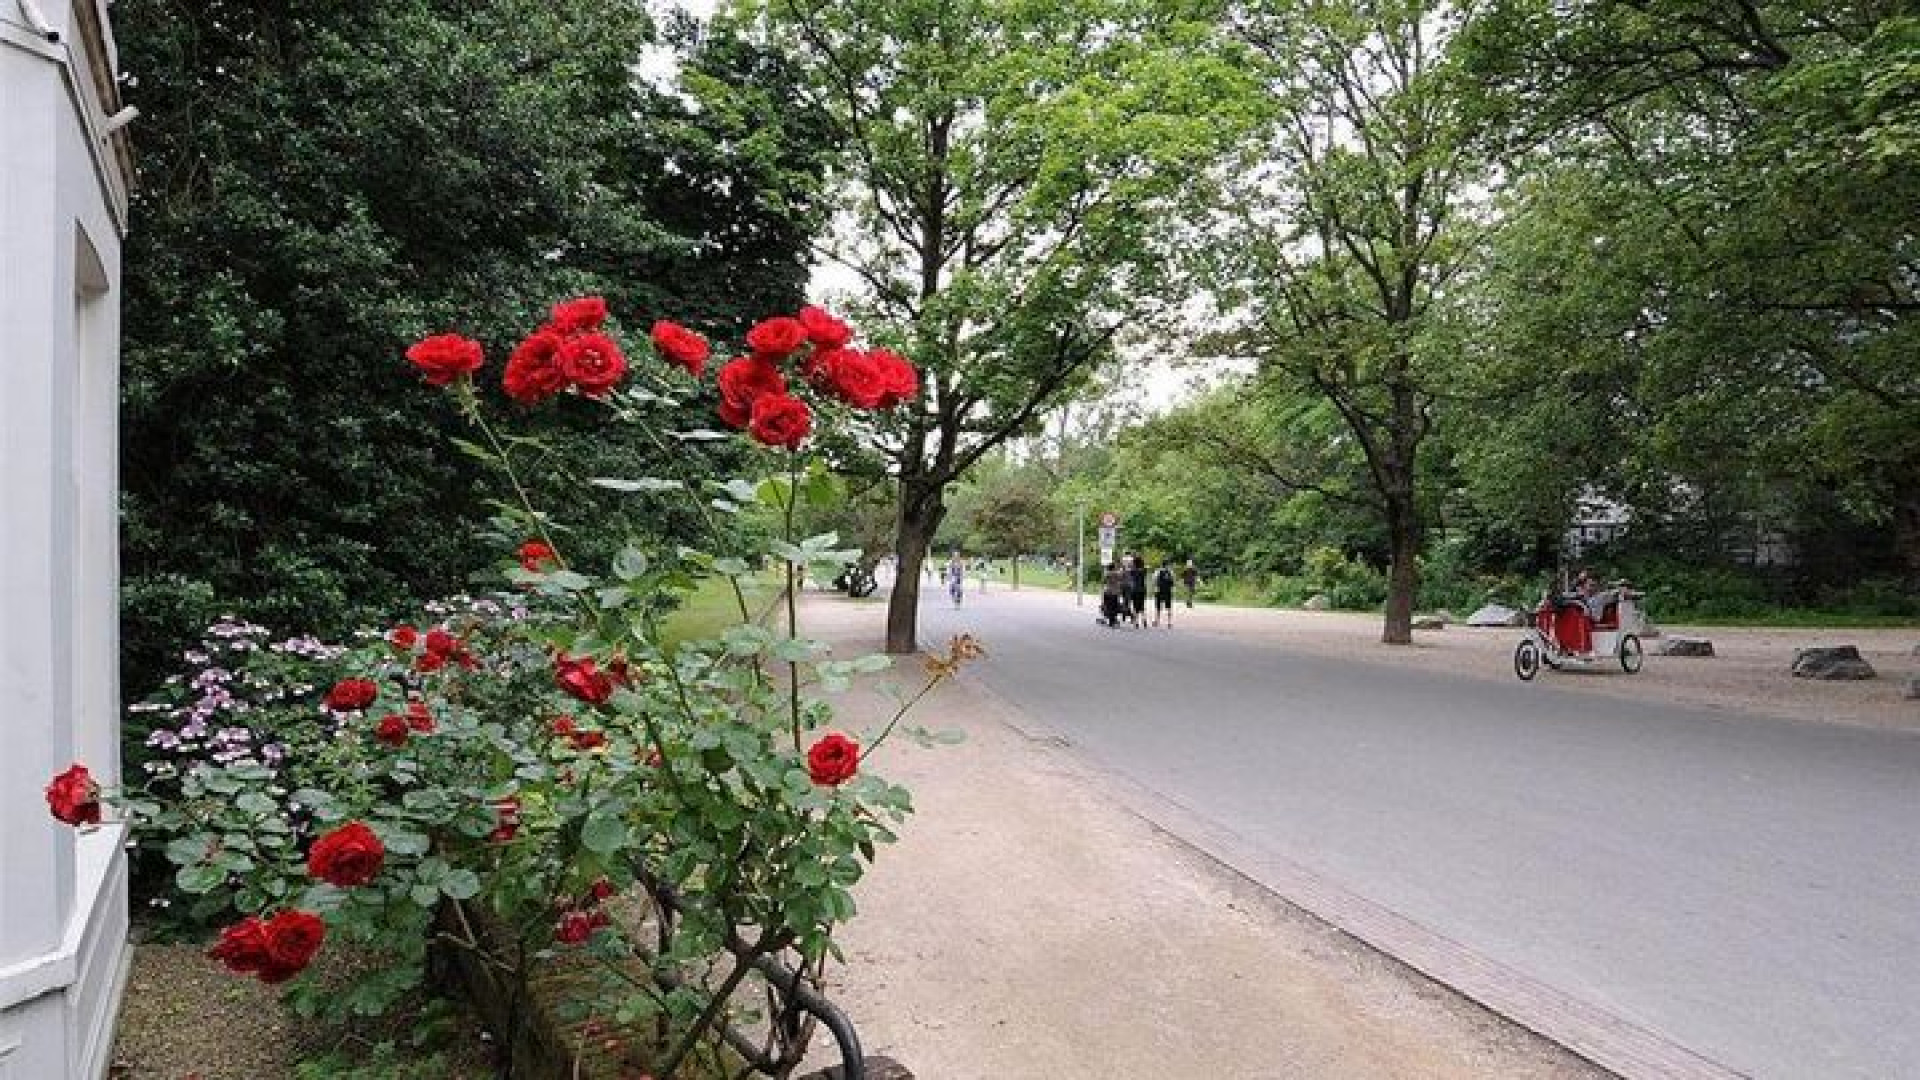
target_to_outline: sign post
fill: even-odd
[[[1100,567],[1104,569],[1112,563],[1117,545],[1118,515],[1111,511],[1106,511],[1101,514],[1099,530]]]

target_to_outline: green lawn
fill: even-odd
[[[662,628],[662,647],[671,650],[681,642],[715,637],[726,628],[740,622],[739,606],[733,590],[725,578],[714,576],[704,580],[683,606],[667,617]],[[741,581],[749,609],[757,616],[765,612],[779,592],[771,573],[751,576]]]

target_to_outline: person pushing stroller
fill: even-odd
[[[1101,622],[1110,628],[1117,627],[1123,619],[1132,617],[1128,594],[1129,584],[1128,575],[1118,560],[1109,563],[1104,576],[1101,597]]]

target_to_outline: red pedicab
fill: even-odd
[[[1557,669],[1567,663],[1594,664],[1617,659],[1624,671],[1630,674],[1640,671],[1645,656],[1639,635],[1645,632],[1645,620],[1638,603],[1642,595],[1623,584],[1591,598],[1547,593],[1535,613],[1534,625],[1514,652],[1514,671],[1521,680],[1531,681],[1542,664]],[[1597,606],[1601,613],[1596,619],[1592,612]]]

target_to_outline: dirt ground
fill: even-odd
[[[1662,633],[1711,640],[1716,655],[1707,659],[1658,656],[1659,638],[1646,641],[1646,664],[1639,674],[1628,676],[1615,664],[1542,672],[1538,678],[1565,689],[1795,720],[1920,732],[1920,701],[1905,699],[1909,678],[1920,671],[1920,629],[1840,630],[1660,627]],[[1434,631],[1416,631],[1412,647],[1380,644],[1381,619],[1376,615],[1200,606],[1175,611],[1179,628],[1257,639],[1297,651],[1502,680],[1515,679],[1510,659],[1523,630],[1454,626]],[[1796,650],[1804,647],[1853,644],[1876,670],[1878,678],[1851,683],[1794,678],[1789,669]]]

